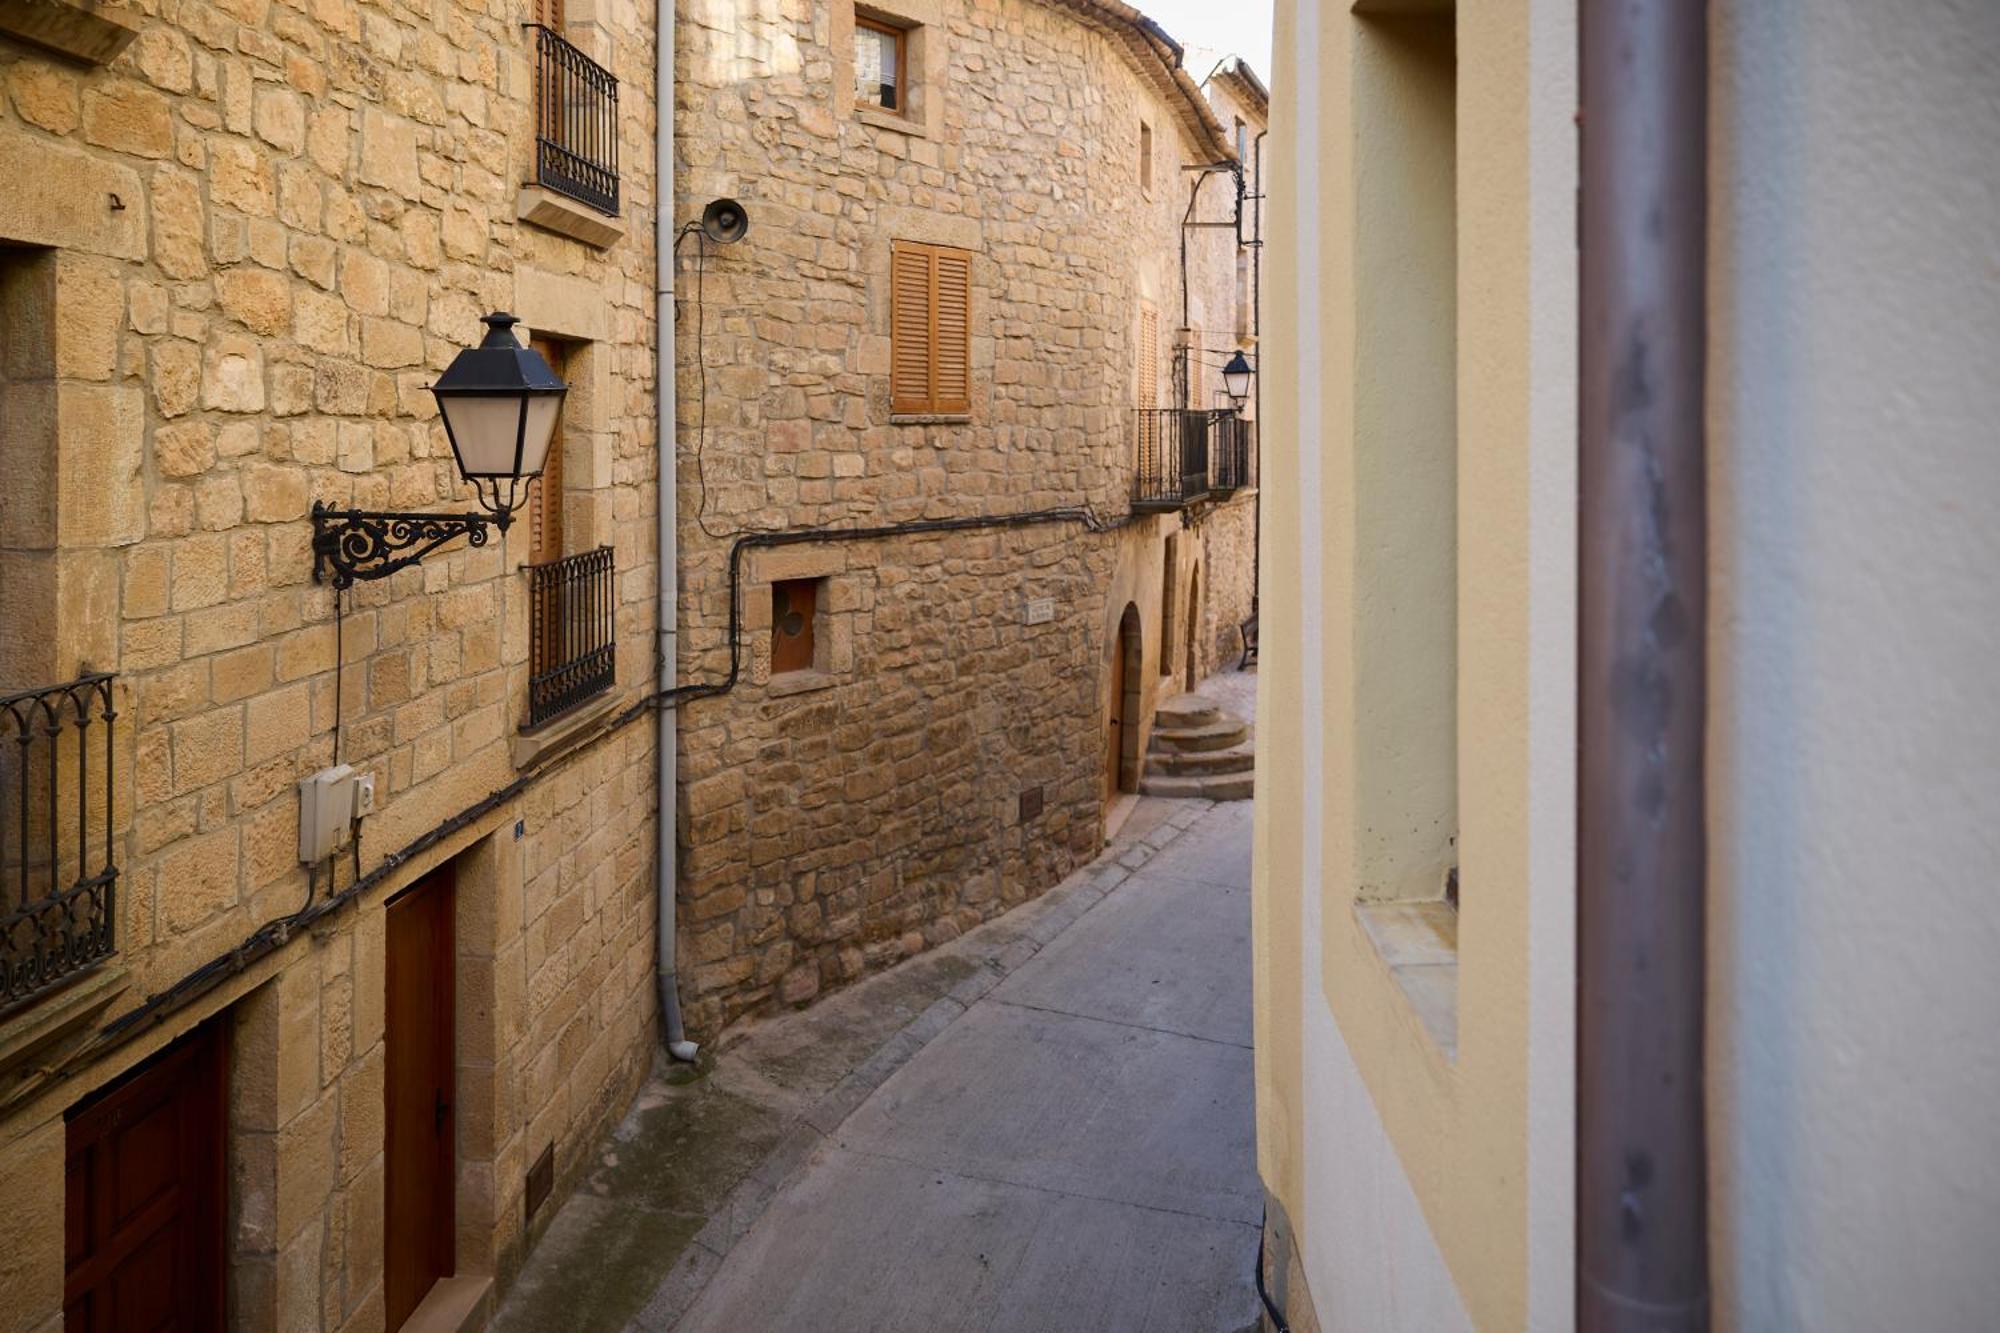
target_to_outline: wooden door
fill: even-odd
[[[225,1260],[225,1051],[221,1024],[211,1022],[71,1113],[66,1131],[64,1328],[70,1333],[205,1333],[222,1327]],[[14,1200],[15,1207],[47,1207],[52,1201]]]
[[[392,900],[387,908],[385,1292],[388,1330],[397,1331],[438,1279],[453,1274],[455,1266],[454,966],[453,885],[448,865]]]
[[[1186,659],[1184,686],[1187,691],[1194,691],[1198,686],[1200,632],[1200,569],[1198,565],[1190,577],[1187,612]]]
[[[1108,744],[1105,779],[1105,800],[1107,804],[1116,798],[1120,788],[1125,718],[1127,628],[1123,621],[1112,645],[1110,680],[1111,689]]]

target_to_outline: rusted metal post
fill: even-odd
[[[1577,1326],[1586,1333],[1692,1333],[1709,1328],[1703,1076],[1704,901],[1705,493],[1704,425],[1707,25],[1703,0],[1582,0],[1579,836]]]

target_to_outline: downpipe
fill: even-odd
[[[655,254],[656,263],[657,539],[657,688],[663,701],[656,707],[656,972],[664,1045],[674,1059],[692,1063],[698,1054],[697,1044],[686,1039],[677,982],[677,709],[671,700],[677,673],[677,397],[674,275],[677,261],[673,244],[676,33],[675,0],[660,0],[656,30]]]
[[[1704,1103],[1706,554],[1704,430],[1707,24],[1702,0],[1583,0],[1581,8],[1580,386],[1577,1161],[1576,1325],[1580,1333],[1706,1333],[1710,1326]]]

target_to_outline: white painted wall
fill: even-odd
[[[1713,8],[1711,307],[1712,630],[1711,1141],[1718,1322],[1721,1329],[1946,1332],[2000,1327],[2000,659],[2000,3],[1984,0],[1830,4],[1721,0]]]

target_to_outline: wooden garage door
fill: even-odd
[[[221,1023],[210,1023],[73,1112],[67,1125],[65,1330],[70,1333],[206,1333],[222,1325],[224,1257],[224,1051]]]

